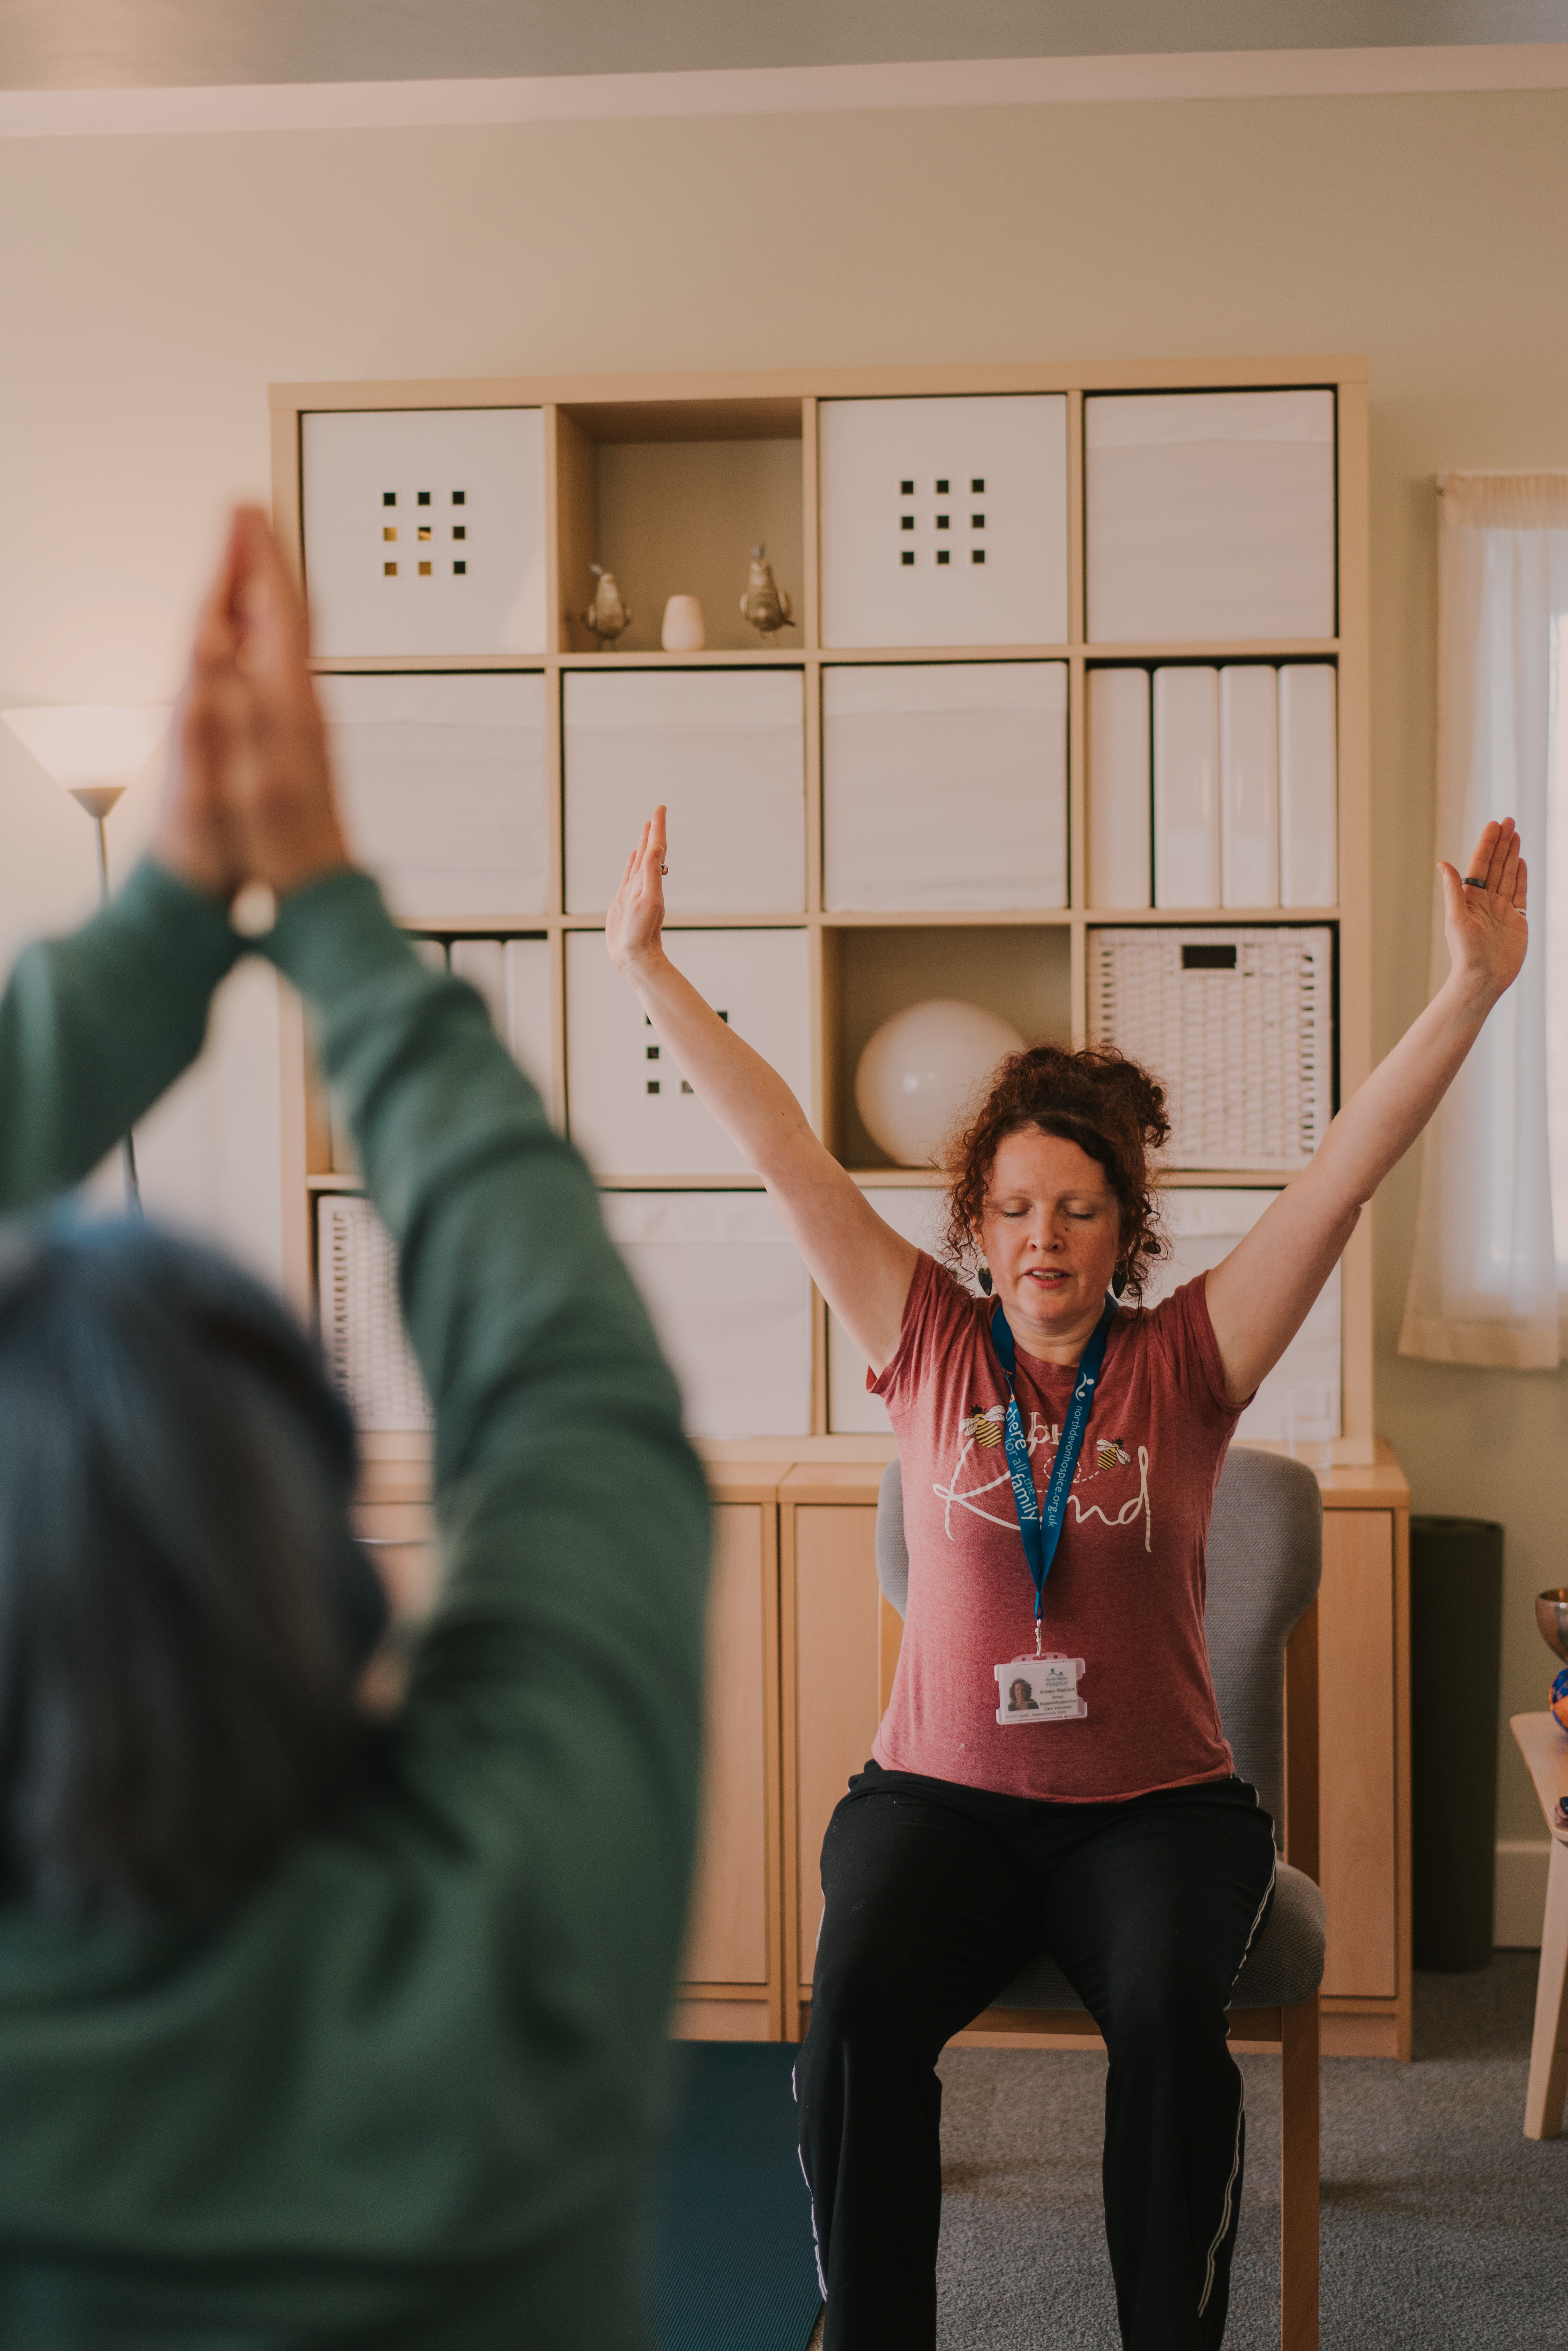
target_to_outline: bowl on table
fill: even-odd
[[[1568,1586],[1545,1591],[1536,1596],[1536,1613],[1538,1626],[1548,1646],[1562,1659],[1568,1660]],[[1551,1710],[1563,1730],[1568,1732],[1568,1666],[1553,1678],[1550,1699]]]

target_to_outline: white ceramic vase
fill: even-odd
[[[702,651],[706,644],[706,628],[700,601],[695,595],[676,594],[668,597],[662,623],[662,643],[665,650],[676,653]]]

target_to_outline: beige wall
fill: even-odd
[[[223,500],[267,490],[265,385],[269,379],[1141,355],[1366,351],[1373,366],[1376,1037],[1385,1047],[1422,1000],[1430,905],[1434,472],[1440,467],[1568,465],[1568,95],[1095,107],[415,131],[59,141],[0,149],[0,701],[149,697],[166,692]],[[1415,1201],[1414,1163],[1394,1176],[1379,1203],[1379,1418],[1412,1476],[1418,1508],[1500,1517],[1510,1538],[1504,1711],[1542,1704],[1549,1662],[1532,1630],[1529,1595],[1568,1576],[1562,1534],[1568,1378],[1458,1372],[1401,1363],[1393,1353]],[[159,1194],[276,1258],[276,1201],[269,1196],[271,1008],[255,984],[226,1013],[242,1041],[166,1123]],[[92,875],[83,823],[0,741],[0,951],[87,902]],[[1539,1835],[1539,1814],[1508,1749],[1499,1834]],[[145,818],[145,790],[115,819],[127,849]]]

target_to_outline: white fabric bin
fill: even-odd
[[[606,1226],[643,1296],[660,1341],[682,1389],[685,1424],[692,1437],[806,1437],[811,1428],[812,1381],[811,1285],[807,1272],[766,1193],[715,1192],[609,1192],[600,1195]]]
[[[545,803],[545,686],[538,674],[325,674],[315,681],[329,726],[347,835],[357,860],[377,877],[393,914],[434,924],[444,917],[488,916],[500,921],[541,914],[548,906],[548,839]]]
[[[1091,669],[1087,676],[1087,837],[1090,904],[1098,908],[1143,908],[1152,904],[1152,744],[1149,673],[1141,667]]]
[[[1288,906],[1330,906],[1338,904],[1337,843],[1337,674],[1331,664],[1285,664],[1279,672],[1281,903]]]
[[[688,1086],[676,1062],[626,981],[611,967],[601,931],[567,934],[566,984],[568,1109],[570,1136],[599,1173],[611,1176],[749,1173],[738,1150]],[[668,956],[716,1010],[775,1069],[804,1105],[809,1103],[810,1077],[809,959],[806,932],[782,927],[774,929],[669,930],[664,935]]]
[[[1219,708],[1217,670],[1204,667],[1161,667],[1154,674],[1154,869],[1155,906],[1198,909],[1218,904],[1220,881],[1219,767]]]
[[[1067,904],[1067,670],[1061,663],[829,667],[822,676],[825,904],[835,910],[935,910],[1057,908]]]
[[[831,1433],[891,1435],[891,1422],[882,1400],[866,1390],[867,1365],[863,1354],[830,1310],[828,1317],[828,1399]],[[941,1259],[946,1216],[946,1191],[935,1186],[865,1186],[866,1200],[893,1229],[922,1249]]]
[[[1278,695],[1276,671],[1267,664],[1228,665],[1220,671],[1220,732],[1221,904],[1228,907],[1268,908],[1280,904]]]
[[[304,553],[314,652],[320,656],[538,653],[546,650],[544,423],[538,408],[311,412],[302,417]]]
[[[643,824],[660,800],[667,803],[670,849],[664,902],[671,915],[719,912],[800,912],[805,904],[804,686],[800,670],[567,673],[564,699],[566,904],[576,914],[607,910]]]
[[[821,643],[837,647],[1061,644],[1067,637],[1066,398],[1061,394],[829,400],[819,404]]]
[[[1325,1134],[1333,1108],[1333,936],[1329,926],[1248,926],[1094,928],[1088,933],[1088,1011],[1091,1040],[1114,1045],[1148,1069],[1165,1086],[1173,1127],[1165,1159],[1171,1168],[1291,1173],[1305,1165]]]
[[[430,1403],[401,1319],[396,1252],[391,1237],[368,1199],[353,1195],[322,1195],[318,1201],[318,1286],[321,1343],[331,1378],[349,1402],[359,1427],[365,1432],[421,1431],[434,1425]]]
[[[1161,1195],[1162,1217],[1175,1255],[1155,1266],[1145,1298],[1151,1306],[1183,1283],[1218,1266],[1280,1195],[1272,1190],[1171,1187]],[[1326,1388],[1332,1400],[1332,1434],[1342,1434],[1342,1270],[1337,1261],[1300,1331],[1275,1368],[1265,1378],[1237,1428],[1241,1440],[1284,1440],[1287,1398],[1293,1388]]]
[[[1087,633],[1094,643],[1197,643],[1333,637],[1335,627],[1334,397],[1327,389],[1253,392],[1093,395],[1085,399]]]

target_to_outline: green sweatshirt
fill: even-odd
[[[349,1110],[370,1192],[399,1244],[405,1319],[436,1409],[436,1504],[447,1580],[395,1729],[392,1768],[344,1828],[304,1841],[221,1929],[68,1928],[26,1911],[0,1909],[0,2343],[8,2351],[261,2351],[341,2343],[454,2351],[617,2351],[640,2340],[641,2197],[695,1838],[708,1509],[701,1469],[680,1433],[676,1389],[601,1222],[592,1186],[464,985],[428,973],[388,919],[370,880],[346,872],[287,900],[265,949],[311,1007],[324,1070]],[[211,994],[243,948],[214,905],[145,864],[110,909],[71,938],[26,951],[0,1005],[0,1206],[37,1204],[78,1179],[199,1052]]]

